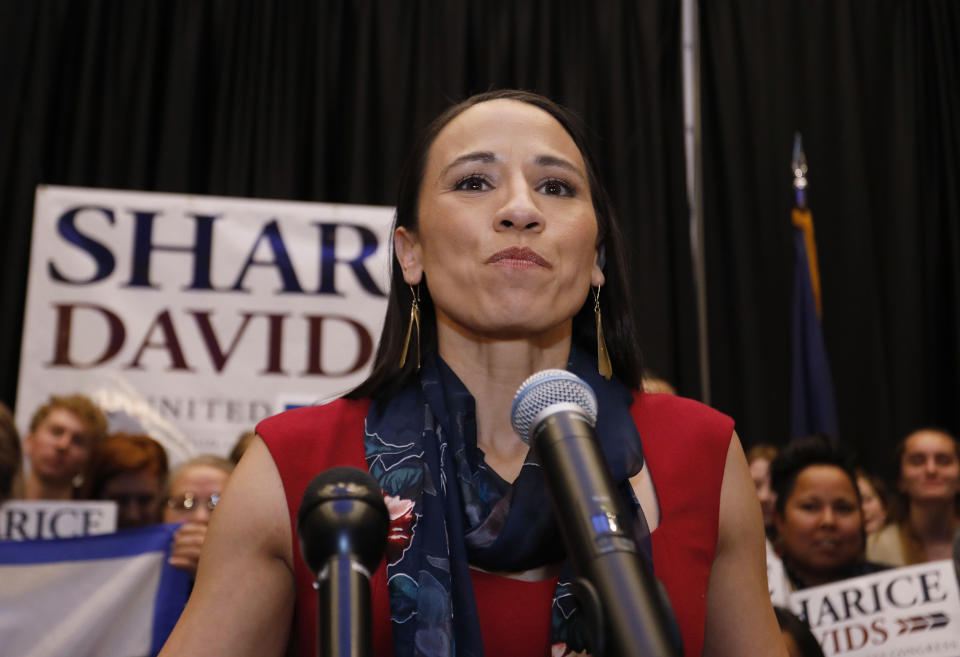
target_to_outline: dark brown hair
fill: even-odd
[[[14,424],[11,412],[5,404],[0,403],[0,504],[10,497],[21,466],[22,454],[19,435]]]
[[[770,464],[771,484],[776,494],[776,509],[782,516],[786,504],[795,487],[799,474],[808,467],[819,465],[835,466],[843,471],[847,476],[855,494],[858,506],[862,502],[856,480],[854,456],[837,439],[821,434],[794,439],[781,450]]]
[[[762,459],[772,463],[778,453],[778,449],[772,445],[764,443],[760,443],[749,448],[746,453],[746,457],[748,464],[752,464],[754,461]]]
[[[574,113],[546,97],[527,91],[506,89],[478,94],[450,107],[427,125],[416,142],[400,175],[395,223],[394,228],[403,227],[415,233],[417,229],[419,193],[430,148],[444,127],[466,110],[481,103],[504,99],[527,103],[545,111],[561,124],[577,146],[584,161],[598,227],[597,248],[603,253],[605,282],[600,298],[606,342],[616,377],[632,388],[639,388],[642,368],[634,320],[632,296],[628,291],[627,263],[621,235],[610,199],[598,177],[596,160],[589,145],[586,129]],[[416,358],[408,358],[403,368],[398,367],[413,297],[403,278],[402,270],[394,254],[392,260],[391,281],[383,330],[370,376],[347,396],[351,398],[387,396],[397,390],[416,372]],[[596,333],[592,298],[589,297],[573,319],[573,343],[593,354],[596,349]],[[421,353],[426,354],[436,349],[437,340],[435,312],[427,281],[420,283],[421,331]]]

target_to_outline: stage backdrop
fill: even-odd
[[[32,411],[52,393],[87,392],[109,411],[114,425],[124,427],[134,421],[164,442],[174,462],[198,452],[227,453],[239,435],[264,417],[294,405],[310,404],[339,394],[361,382],[369,368],[385,311],[393,208],[42,186],[37,191],[16,414],[18,427],[26,429]]]

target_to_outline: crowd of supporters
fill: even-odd
[[[166,451],[161,443],[146,434],[110,430],[107,417],[92,400],[81,394],[52,397],[34,412],[23,438],[19,436],[9,409],[0,404],[0,503],[10,499],[37,500],[99,500],[115,502],[117,507],[116,525],[118,531],[160,523],[179,523],[171,550],[170,564],[195,574],[208,522],[235,464],[253,434],[249,431],[240,436],[228,459],[212,454],[199,454],[171,469]]]
[[[955,436],[938,428],[922,428],[905,435],[896,451],[897,479],[889,482],[860,468],[853,454],[837,438],[821,435],[795,439],[780,448],[763,444],[752,446],[747,455],[767,533],[769,559],[782,565],[783,585],[793,591],[891,568],[954,557],[960,541],[960,444]],[[240,436],[228,458],[210,454],[199,455],[171,468],[163,446],[148,435],[122,431],[110,432],[105,414],[87,397],[79,394],[54,397],[35,411],[21,440],[9,410],[0,404],[0,503],[10,499],[43,500],[110,500],[117,504],[118,531],[156,523],[178,523],[168,563],[195,576],[209,520],[234,466],[255,434],[247,432]],[[792,655],[822,655],[804,623],[785,609],[776,609]],[[647,391],[673,393],[651,379]]]
[[[889,484],[880,476],[863,471],[850,451],[835,437],[819,435],[795,439],[779,450],[771,445],[755,445],[747,454],[767,529],[769,560],[777,560],[783,568],[768,568],[768,573],[784,573],[788,589],[798,590],[897,567],[959,557],[956,551],[960,545],[960,444],[955,436],[939,428],[922,428],[905,435],[895,451],[897,479]],[[822,655],[817,644],[806,639],[797,639],[794,655]],[[802,629],[785,610],[777,610],[784,632],[800,633]]]

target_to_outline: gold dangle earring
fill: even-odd
[[[605,342],[602,324],[601,310],[599,300],[599,286],[594,288],[595,305],[594,309],[597,338],[597,347],[598,369],[600,375],[609,380],[612,376],[612,366],[607,348]]]
[[[399,365],[401,369],[404,367],[406,360],[412,333],[415,325],[417,337],[417,363],[416,370],[419,371],[421,359],[420,328],[419,286],[415,289],[409,285],[412,296],[411,311]]]

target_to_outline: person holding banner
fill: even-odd
[[[175,533],[169,563],[195,576],[197,566],[211,515],[234,467],[234,462],[212,454],[204,454],[193,458],[174,469],[169,478],[169,483],[163,511],[163,523],[182,523]]]
[[[0,505],[12,496],[19,479],[22,457],[20,439],[13,420],[12,414],[6,405],[0,402]]]
[[[117,529],[126,529],[159,523],[162,516],[162,501],[168,473],[168,460],[165,450],[161,444],[147,435],[116,432],[106,438],[97,451],[93,465],[91,491],[94,499],[111,500],[117,503]]]
[[[211,522],[193,594],[162,655],[282,655],[292,619],[297,655],[312,655],[316,645],[317,600],[313,579],[296,548],[296,511],[305,487],[316,473],[339,464],[369,469],[386,494],[392,521],[384,563],[371,575],[374,655],[559,655],[590,653],[586,620],[570,590],[570,570],[539,466],[510,425],[510,409],[518,386],[534,372],[565,367],[589,383],[598,397],[597,435],[624,500],[642,528],[636,538],[669,595],[688,656],[786,655],[765,582],[763,525],[750,474],[731,419],[688,399],[640,392],[641,369],[631,311],[623,243],[581,126],[569,111],[537,94],[507,90],[477,95],[444,111],[422,134],[401,176],[394,242],[395,256],[385,325],[370,378],[345,398],[322,406],[292,410],[263,422],[229,482]]]
[[[793,589],[802,589],[883,570],[886,566],[865,561],[863,557],[865,537],[861,504],[852,458],[835,440],[819,434],[793,440],[779,452],[771,465],[772,482],[776,497],[774,520],[776,528],[776,548]]]

